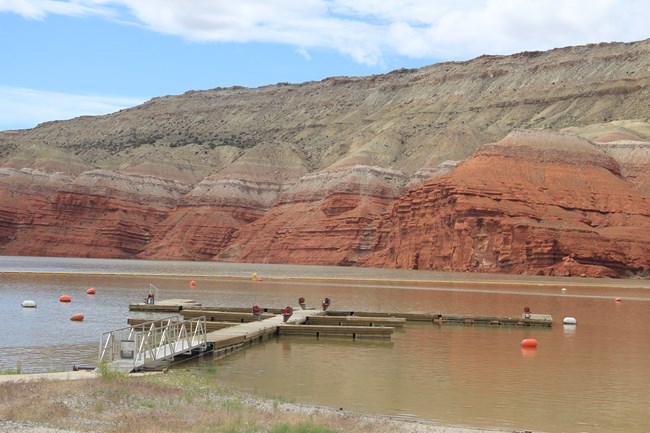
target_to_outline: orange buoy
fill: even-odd
[[[538,344],[537,340],[532,338],[530,339],[526,339],[522,340],[521,345],[522,347],[529,348],[536,348]]]
[[[71,298],[69,295],[63,295],[61,296],[60,297],[60,302],[71,302],[72,299]]]
[[[619,297],[617,297],[616,299],[615,297],[615,302],[620,302],[623,300]]]
[[[194,288],[196,286],[196,282],[193,280],[191,281],[190,282],[190,288]]]
[[[264,278],[260,277],[256,280],[259,281],[260,281],[260,282],[264,280],[262,279]]]
[[[75,313],[77,314],[73,314],[70,318],[71,321],[83,321],[84,319],[84,315],[81,313]]]
[[[92,288],[87,289],[86,294],[90,295],[94,295],[96,293],[96,289],[91,287]]]

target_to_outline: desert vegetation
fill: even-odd
[[[195,432],[254,433],[415,432],[440,431],[440,426],[416,421],[398,421],[383,417],[364,415],[333,409],[297,404],[281,398],[268,400],[255,397],[219,383],[214,369],[196,371],[176,370],[166,373],[133,377],[101,369],[98,379],[68,380],[10,381],[0,383],[0,431],[38,431],[77,432]],[[471,431],[462,428],[456,429],[443,431]]]

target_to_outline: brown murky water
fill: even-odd
[[[390,341],[291,337],[274,339],[217,361],[208,358],[193,364],[195,368],[216,366],[219,377],[226,382],[265,396],[374,413],[423,418],[448,423],[560,432],[650,432],[650,419],[645,412],[650,403],[650,325],[650,281],[587,280],[390,270],[237,264],[26,258],[0,257],[0,277],[0,370],[13,369],[21,361],[23,371],[65,370],[78,363],[95,363],[101,333],[125,326],[126,318],[151,315],[128,313],[128,303],[141,301],[152,283],[159,289],[159,298],[191,298],[208,305],[281,307],[295,304],[301,295],[314,306],[326,295],[333,300],[331,309],[363,311],[434,312],[518,316],[525,305],[535,312],[553,315],[553,329],[411,324],[395,333]],[[535,350],[523,351],[519,344],[523,338],[536,338],[540,346]],[[38,309],[24,309],[19,305],[28,298],[37,301]],[[84,312],[84,323],[70,322],[70,314]],[[562,326],[563,317],[576,317],[577,326]],[[61,305],[59,295],[70,294],[74,302]],[[265,280],[259,283],[248,278],[253,271]],[[97,288],[97,295],[89,296],[84,293],[89,286]],[[196,288],[189,289],[189,279],[196,279]]]

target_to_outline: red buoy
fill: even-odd
[[[94,295],[96,293],[96,289],[91,287],[92,288],[87,289],[86,294],[90,295]]]
[[[620,302],[623,300],[619,297],[617,297],[616,299],[615,297],[615,302]]]
[[[536,348],[538,344],[537,340],[532,338],[530,339],[526,339],[522,340],[521,345],[522,347],[529,348]]]
[[[193,280],[191,281],[190,282],[190,288],[194,288],[196,286],[196,282]]]
[[[84,315],[81,313],[75,313],[77,314],[73,314],[70,318],[71,321],[83,321],[84,319]]]
[[[71,302],[71,296],[67,295],[64,295],[60,296],[60,302]]]

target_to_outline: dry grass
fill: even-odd
[[[505,430],[485,429],[443,425],[416,420],[396,419],[258,398],[224,386],[218,382],[216,371],[208,369],[203,371],[174,370],[168,373],[133,377],[100,371],[99,379],[15,381],[0,381],[0,432],[43,433],[113,432],[148,433],[166,432],[203,433],[388,433],[497,433]]]
[[[13,421],[30,422],[78,431],[125,432],[152,432],[299,433],[368,432],[396,431],[390,428],[382,429],[380,421],[368,426],[355,415],[338,413],[334,411],[259,399],[219,385],[214,378],[215,374],[177,370],[166,374],[141,377],[130,377],[110,376],[95,380],[16,382],[0,383],[0,419]]]

